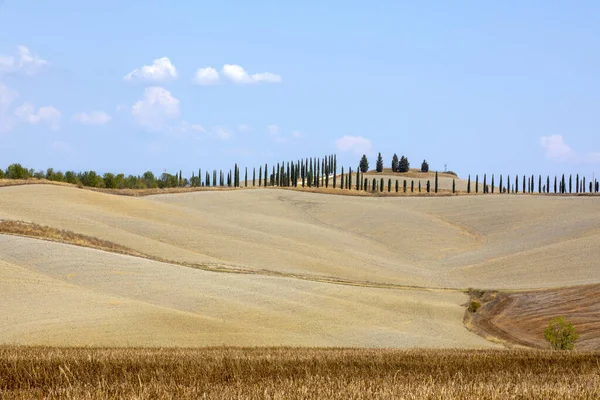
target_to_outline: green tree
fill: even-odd
[[[476,193],[480,192],[479,191],[479,186],[478,175],[476,175],[475,190]]]
[[[468,178],[467,187],[467,193],[470,194],[471,190],[471,178],[469,174]]]
[[[405,173],[405,172],[409,172],[410,164],[408,160],[405,156],[402,156],[399,162],[398,168],[398,172]]]
[[[411,180],[411,193],[414,193],[414,180]]]
[[[5,175],[7,179],[28,179],[30,176],[29,171],[23,167],[21,166],[23,165],[16,163],[18,164],[13,164],[9,165],[6,171]]]
[[[393,172],[398,172],[399,162],[398,156],[395,152],[392,159],[392,163],[391,167]]]
[[[383,172],[383,159],[381,153],[379,153],[378,156],[376,163],[376,172],[380,173]]]
[[[427,184],[427,193],[430,193],[430,182],[428,179]]]
[[[423,160],[421,167],[421,172],[425,173],[428,172],[429,172],[429,165],[426,160]]]
[[[436,170],[435,177],[435,182],[434,187],[435,193],[438,193],[438,173]]]
[[[456,193],[455,179],[453,179],[452,189],[452,193]]]
[[[549,343],[552,349],[557,350],[572,350],[579,336],[573,326],[564,317],[560,316],[552,319],[544,331],[544,337]]]
[[[391,192],[391,178],[388,178],[388,193]]]
[[[1,168],[0,170],[0,179],[5,179],[5,175],[3,170]]]
[[[104,183],[106,188],[108,188],[112,189],[117,188],[117,183],[115,175],[112,173],[108,172],[103,175],[103,177]]]
[[[406,193],[407,191],[407,182],[405,179],[403,182],[403,192]]]
[[[399,191],[399,182],[400,181],[396,180],[395,185],[395,190],[397,194]]]
[[[384,190],[384,180],[382,177],[380,180],[380,192],[383,192]]]

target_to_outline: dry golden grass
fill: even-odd
[[[127,398],[146,399],[153,398],[170,399],[200,398],[221,399],[427,399],[451,398],[504,399],[510,398],[531,399],[591,399],[600,397],[600,373],[597,353],[527,351],[385,350],[270,348],[246,349],[241,348],[175,349],[115,349],[0,347],[0,397],[8,399],[25,399],[34,398],[57,399],[85,398],[90,399]]]
[[[44,226],[38,224],[21,221],[5,220],[0,220],[0,233],[41,239],[102,250],[120,254],[125,254],[140,257],[148,258],[148,256],[129,248],[108,241],[85,235],[75,233],[70,231]]]

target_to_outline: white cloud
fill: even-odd
[[[239,124],[238,127],[238,131],[244,133],[248,132],[250,131],[250,127],[246,124]]]
[[[292,132],[292,137],[298,139],[303,137],[304,136],[302,132],[297,130]]]
[[[552,135],[550,136],[545,136],[540,138],[541,144],[545,151],[545,155],[547,159],[557,161],[564,161],[573,160],[576,156],[575,152],[571,148],[568,144],[567,145],[561,135]]]
[[[550,136],[544,136],[540,138],[541,145],[545,152],[545,156],[548,160],[562,162],[572,162],[595,163],[600,163],[600,153],[596,152],[591,152],[583,154],[580,154],[571,148],[565,141],[562,135],[552,135]]]
[[[224,140],[228,140],[233,136],[231,131],[228,129],[224,127],[220,126],[216,126],[213,131],[213,136],[217,137],[219,139]]]
[[[143,99],[134,104],[131,111],[133,118],[143,127],[152,131],[159,131],[165,129],[165,122],[180,117],[180,102],[178,98],[173,97],[169,91],[161,87],[153,86],[145,89],[144,95]]]
[[[335,143],[338,149],[343,152],[351,152],[358,155],[371,153],[372,147],[372,142],[368,139],[361,136],[344,136],[336,140]]]
[[[244,68],[239,65],[227,64],[222,67],[222,74],[229,80],[234,83],[239,84],[248,84],[264,82],[265,83],[279,83],[283,80],[281,76],[270,72],[258,73],[250,75]]]
[[[276,136],[278,135],[280,131],[280,127],[276,125],[272,124],[267,126],[268,133],[272,136]]]
[[[49,65],[48,61],[44,60],[36,54],[31,52],[26,46],[19,45],[21,46],[17,46],[17,56],[0,55],[0,73],[16,73],[20,72],[28,75],[32,75],[40,72],[45,66]]]
[[[130,81],[142,81],[163,82],[168,81],[177,77],[177,70],[168,57],[162,57],[153,61],[152,65],[148,65],[134,70],[125,76],[123,80]]]
[[[259,73],[253,74],[251,78],[255,82],[275,83],[279,83],[282,81],[282,77],[280,75],[268,72],[264,72],[266,73]]]
[[[207,86],[217,84],[219,81],[219,74],[217,70],[211,67],[206,67],[204,68],[199,68],[196,72],[193,81],[195,84]]]
[[[15,109],[14,114],[21,120],[33,125],[43,124],[48,126],[49,130],[58,130],[61,118],[61,112],[57,109],[51,106],[41,107],[36,110],[32,103],[27,102]]]
[[[206,133],[206,129],[202,125],[198,124],[190,124],[184,121],[180,121],[179,125],[171,126],[166,127],[165,130],[167,133],[172,135],[176,137],[186,137],[194,133]]]
[[[10,106],[18,96],[17,92],[12,90],[0,82],[0,133],[10,131],[13,127],[15,122],[8,112]]]
[[[93,111],[89,113],[82,112],[74,115],[72,119],[75,122],[85,125],[103,125],[108,123],[112,119],[110,115],[103,111]]]

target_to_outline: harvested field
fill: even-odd
[[[495,290],[534,290],[600,283],[597,261],[600,255],[600,197],[499,195],[432,197],[347,197],[274,189],[186,192],[141,197],[121,196],[57,185],[24,185],[0,188],[0,231],[12,236],[0,235],[0,298],[6,309],[0,332],[0,342],[16,344],[142,346],[271,345],[387,347],[484,347],[493,345],[461,325],[467,287]],[[506,323],[522,324],[517,311],[507,314]],[[587,344],[597,334],[594,328],[584,335]],[[78,244],[76,247],[31,238]]]
[[[215,399],[260,398],[283,399],[437,399],[441,398],[482,399],[533,398],[556,399],[590,399],[600,397],[600,374],[598,368],[598,353],[571,353],[527,351],[384,350],[271,348],[263,349],[217,348],[196,350],[186,349],[73,349],[0,347],[0,396],[9,399],[45,398],[49,399],[76,398],[104,399],[109,398],[206,398]]]
[[[580,336],[576,345],[576,349],[587,350],[600,350],[600,285],[594,284],[549,290],[527,291],[511,293],[498,293],[494,292],[484,293],[480,296],[483,305],[473,316],[470,324],[474,330],[485,336],[491,336],[507,342],[534,348],[547,348],[548,344],[543,340],[543,331],[554,316],[565,315],[573,325]]]
[[[355,287],[257,275],[216,273],[96,250],[27,238],[0,235],[0,302],[4,305],[0,323],[0,343],[18,344],[129,346],[204,346],[227,345],[262,346],[296,345],[304,346],[401,347],[488,347],[489,343],[466,329],[462,324],[463,304],[468,298],[464,293],[449,292],[397,290]]]
[[[396,285],[453,288],[521,289],[568,286],[600,282],[597,261],[600,255],[600,197],[568,197],[499,195],[432,198],[379,198],[332,196],[273,189],[184,193],[133,198],[51,185],[31,185],[2,188],[0,192],[0,219],[31,222],[105,240],[160,259],[193,264],[206,264],[258,271],[262,270]]]

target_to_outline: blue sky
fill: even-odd
[[[337,152],[340,164],[356,167],[363,151],[369,155],[373,167],[376,152],[382,152],[388,165],[394,152],[406,155],[416,168],[425,157],[433,170],[447,166],[460,174],[511,174],[600,173],[600,3],[594,1],[560,2],[530,1],[479,2],[323,1],[137,1],[0,0],[0,166],[18,162],[38,170],[46,168],[140,173],[183,170],[186,175],[199,168],[229,168],[235,161],[245,167]]]

